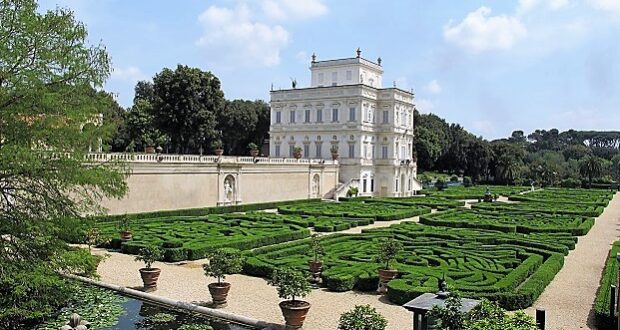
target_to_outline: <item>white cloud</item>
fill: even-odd
[[[288,45],[290,38],[290,32],[279,21],[301,20],[317,17],[326,14],[328,9],[322,0],[263,0],[259,1],[237,0],[235,7],[221,7],[213,4],[200,14],[198,20],[204,29],[204,33],[195,43],[207,50],[207,60],[213,64],[225,67],[242,66],[258,67],[263,66],[273,66],[280,63],[280,52]]]
[[[611,12],[613,12],[617,14],[620,14],[620,1],[618,0],[588,0],[588,3],[593,7],[600,10]]]
[[[279,20],[296,19],[306,19],[321,16],[327,13],[328,9],[326,5],[320,0],[263,0],[260,4],[265,15],[270,18]]]
[[[264,23],[253,19],[249,8],[246,4],[242,3],[233,9],[211,6],[198,17],[205,30],[203,36],[197,41],[198,45],[204,47],[208,52],[207,56],[209,61],[216,63],[227,65],[258,66],[272,66],[280,63],[280,52],[289,42],[289,33],[282,25]]]
[[[478,53],[490,50],[506,50],[511,48],[520,40],[527,36],[527,30],[520,20],[513,16],[499,15],[501,16],[491,16],[492,9],[483,6],[473,12],[469,13],[465,19],[458,24],[454,24],[451,20],[444,28],[444,38],[447,42],[474,53]]]
[[[302,63],[306,63],[310,62],[310,57],[307,53],[306,51],[300,51],[294,56]]]
[[[420,99],[416,99],[415,105],[416,103],[416,109],[422,113],[429,113],[434,109],[434,105],[432,101],[428,99],[418,98]]]
[[[439,94],[442,92],[442,88],[440,84],[439,84],[437,80],[432,80],[426,85],[425,89],[428,93],[433,94]]]
[[[134,66],[129,66],[124,68],[122,67],[114,67],[110,78],[126,81],[133,82],[137,82],[137,81],[146,79],[146,75],[142,73],[138,67]]]
[[[540,8],[544,9],[557,10],[561,9],[569,5],[570,1],[568,0],[520,0],[517,9],[517,13],[522,14],[526,13],[532,10]]]

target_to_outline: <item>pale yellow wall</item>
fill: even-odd
[[[232,173],[237,176],[239,197],[242,204],[310,198],[311,176],[319,172],[321,176],[321,194],[323,195],[337,185],[337,165],[313,166],[306,164],[241,164],[236,167],[221,167],[213,163],[192,164],[176,163],[133,163],[132,173],[127,180],[129,192],[122,200],[105,200],[101,203],[112,214],[132,213],[152,211],[215,206],[222,201],[220,190],[225,176]]]

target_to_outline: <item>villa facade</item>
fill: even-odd
[[[416,164],[413,153],[414,131],[414,94],[396,87],[382,88],[383,69],[380,58],[375,62],[362,58],[359,49],[355,58],[320,61],[313,55],[311,65],[311,86],[307,88],[296,88],[295,83],[292,89],[271,91],[270,157],[293,157],[295,148],[301,148],[303,158],[332,160],[332,152],[338,152],[339,180],[342,186],[358,186],[360,195],[365,196],[410,196],[422,188],[416,178]]]

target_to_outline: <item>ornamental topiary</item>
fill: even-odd
[[[235,249],[217,249],[209,254],[209,263],[202,265],[206,276],[217,278],[218,283],[225,279],[225,276],[229,274],[233,274],[241,272],[243,263],[240,252]]]
[[[297,298],[303,298],[312,290],[308,279],[303,272],[290,268],[275,269],[269,282],[269,284],[277,287],[277,291],[280,298],[290,300],[293,305],[298,301]]]
[[[372,307],[369,305],[356,305],[353,310],[343,313],[340,318],[339,323],[338,330],[385,330],[388,323],[386,319]]]

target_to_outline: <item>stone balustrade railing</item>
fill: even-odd
[[[89,153],[86,160],[94,162],[124,161],[138,163],[258,163],[281,164],[323,164],[330,165],[337,164],[338,161],[318,159],[310,159],[302,158],[298,159],[292,158],[278,158],[262,157],[240,156],[193,155],[169,154],[126,153]]]

